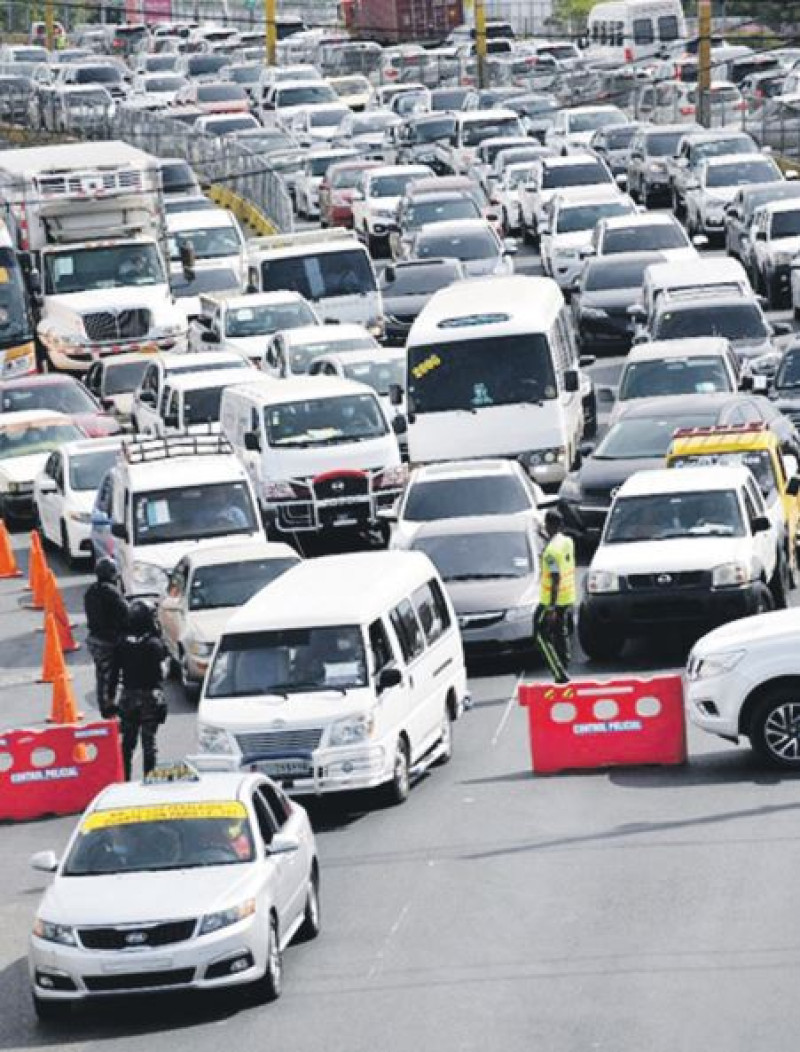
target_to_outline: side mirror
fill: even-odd
[[[574,369],[567,369],[564,374],[564,385],[566,393],[577,393],[580,389],[580,377],[578,371]]]
[[[178,413],[168,413],[163,418],[163,422],[165,427],[178,429],[179,425]]]
[[[287,834],[276,833],[267,847],[267,854],[271,856],[291,854],[299,850],[300,844],[297,838]]]
[[[46,850],[35,853],[30,859],[30,866],[35,870],[42,872],[51,873],[56,871],[58,867],[59,861],[54,851],[50,850]]]
[[[595,448],[595,444],[591,442],[583,442],[579,444],[578,451],[581,457],[584,458],[591,456]]]
[[[613,404],[615,397],[614,390],[609,386],[601,386],[596,389],[596,395],[598,403],[608,405]]]
[[[387,265],[384,269],[383,274],[384,282],[388,284],[393,283],[396,279],[396,271],[394,265]]]
[[[408,429],[408,425],[404,416],[399,414],[394,416],[391,422],[392,429],[395,435],[399,436],[407,433]]]
[[[107,527],[111,525],[111,521],[108,515],[101,511],[97,510],[93,510],[90,519],[92,527]]]
[[[767,241],[767,235],[765,230],[757,230],[754,236],[755,240],[760,241]]]
[[[115,404],[113,399],[108,397],[100,397],[100,403],[102,408],[107,411],[111,411],[115,408]]]
[[[111,525],[111,533],[113,537],[127,543],[129,540],[129,533],[127,527],[124,523],[112,522]]]
[[[579,356],[579,366],[582,368],[587,368],[595,364],[596,360],[596,356],[592,354],[584,354]]]
[[[787,486],[787,493],[789,496],[796,497],[800,492],[800,476],[795,475],[788,479]]]
[[[772,323],[773,334],[777,336],[783,336],[790,335],[793,331],[792,323],[786,322],[779,322],[781,321]]]
[[[791,181],[797,180],[800,176],[800,172],[795,169],[788,169],[784,171],[784,176],[786,180]]]
[[[155,407],[156,403],[156,393],[149,389],[139,391],[139,400],[142,404]]]
[[[685,191],[693,191],[699,189],[700,184],[697,179],[689,178],[685,183]]]
[[[752,521],[751,526],[753,534],[768,532],[771,528],[771,523],[769,518],[765,515],[761,516],[756,516]]]
[[[181,267],[183,274],[187,281],[192,281],[196,273],[196,256],[194,247],[191,241],[185,241],[180,246],[179,254]]]
[[[39,492],[45,494],[50,493],[54,493],[58,491],[58,487],[55,480],[50,477],[44,477],[39,484]]]
[[[219,333],[213,330],[204,330],[200,335],[201,342],[209,344],[218,344],[222,341]]]
[[[32,296],[39,297],[42,295],[42,285],[40,272],[36,268],[29,270],[28,277],[28,285]]]
[[[257,431],[249,431],[244,433],[244,444],[245,450],[252,452],[260,452],[261,448],[260,436]]]
[[[753,391],[755,386],[754,381],[754,376],[748,373],[742,375],[740,379],[739,388],[741,391],[746,392]]]
[[[400,384],[393,383],[389,385],[389,401],[392,406],[401,406],[403,403],[403,390]]]
[[[755,374],[753,377],[753,389],[754,393],[765,395],[767,393],[769,386],[769,382],[768,377],[762,374]]]
[[[787,478],[790,480],[798,474],[798,461],[795,455],[790,453],[782,454],[782,462]]]
[[[628,182],[628,178],[626,174],[620,173],[615,177],[615,181],[617,185],[621,188],[627,187]]]
[[[402,683],[402,675],[399,669],[395,668],[384,668],[379,674],[377,680],[376,689],[379,694]]]

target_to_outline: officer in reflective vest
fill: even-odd
[[[568,668],[570,657],[573,622],[573,609],[576,599],[575,561],[574,542],[562,532],[563,522],[560,512],[548,510],[545,516],[545,531],[547,542],[541,557],[540,598],[534,617],[534,639],[556,683],[565,683],[569,681]]]

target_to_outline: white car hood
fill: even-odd
[[[365,712],[374,702],[374,695],[369,688],[348,689],[346,695],[337,690],[330,690],[290,694],[287,698],[277,695],[261,695],[238,698],[202,699],[199,712],[199,722],[222,727],[234,734],[262,731],[278,720],[293,729],[319,728],[337,720]]]
[[[552,235],[550,253],[554,256],[569,249],[580,249],[584,247],[588,247],[591,241],[592,233],[592,229],[587,230]]]
[[[58,878],[45,894],[39,912],[44,919],[76,926],[112,925],[154,921],[189,919],[232,905],[245,898],[255,872],[255,864],[244,863],[240,866],[228,865],[146,873],[122,874]]]
[[[268,334],[245,337],[231,337],[227,336],[223,338],[223,348],[226,350],[232,350],[245,355],[249,358],[254,359],[261,359],[266,349],[270,339]]]
[[[721,187],[708,188],[705,192],[706,203],[727,204],[733,200],[740,188],[739,186],[725,186]]]
[[[189,611],[187,617],[188,634],[198,641],[202,642],[215,643],[233,614],[238,610],[235,606],[216,609]]]
[[[694,656],[699,656],[725,649],[733,649],[766,642],[777,646],[788,644],[795,649],[800,630],[800,609],[793,608],[741,619],[733,621],[714,630],[700,639],[693,649]]]
[[[672,540],[631,542],[623,544],[600,545],[591,563],[591,570],[601,570],[624,574],[650,573],[707,570],[722,564],[739,560],[750,562],[751,546],[747,538],[726,538],[716,536],[710,537],[677,538]]]
[[[320,474],[342,470],[365,470],[396,466],[400,463],[399,451],[395,442],[391,442],[389,435],[374,440],[354,443],[350,446],[314,447],[300,450],[282,447],[272,450],[280,456],[280,476],[285,479],[294,478],[310,478]]]
[[[771,240],[770,247],[777,252],[788,253],[790,252],[794,254],[800,252],[800,236],[793,236],[789,237],[777,238]]]
[[[48,305],[62,305],[79,312],[135,306],[149,306],[159,301],[166,304],[172,302],[167,285],[153,285],[119,287],[112,290],[106,289],[47,296],[46,301]]]
[[[32,482],[39,473],[43,470],[50,453],[44,452],[6,459],[0,461],[0,478],[16,482]]]
[[[259,533],[255,531],[251,534],[225,534],[218,537],[205,538],[196,540],[187,539],[166,543],[159,543],[134,547],[131,552],[132,557],[131,561],[149,564],[156,566],[167,571],[171,571],[182,557],[196,546],[211,547],[223,546],[229,544],[263,539]]]

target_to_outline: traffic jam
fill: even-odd
[[[677,0],[616,0],[590,9],[583,34],[533,36],[490,18],[482,56],[472,26],[428,20],[409,43],[379,3],[341,4],[340,23],[316,28],[279,11],[274,62],[252,17],[81,25],[34,23],[28,42],[0,42],[0,599],[0,699],[0,838],[28,826],[41,901],[26,901],[28,983],[37,1025],[61,1033],[105,1001],[234,989],[246,1011],[280,998],[287,961],[321,933],[328,844],[343,832],[316,837],[321,804],[398,820],[396,805],[433,791],[486,703],[481,678],[511,671],[492,748],[521,702],[528,773],[675,763],[677,784],[709,741],[779,777],[800,772],[800,663],[795,593],[800,579],[800,211],[800,48],[712,38],[710,87],[703,89],[698,29]],[[32,672],[18,659],[23,621]],[[197,158],[212,140],[214,166]]]

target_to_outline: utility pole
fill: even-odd
[[[265,0],[266,38],[266,59],[267,65],[272,66],[276,65],[277,25],[276,27],[276,20],[277,0]]]
[[[699,123],[706,127],[710,127],[711,123],[710,87],[711,83],[711,55],[712,23],[711,0],[698,0],[698,111]]]
[[[45,13],[46,46],[49,51],[54,50],[55,42],[54,9],[54,0],[45,0]]]
[[[482,89],[487,87],[487,72],[486,65],[487,45],[485,0],[474,0],[475,18],[475,37],[478,74],[478,86]]]

